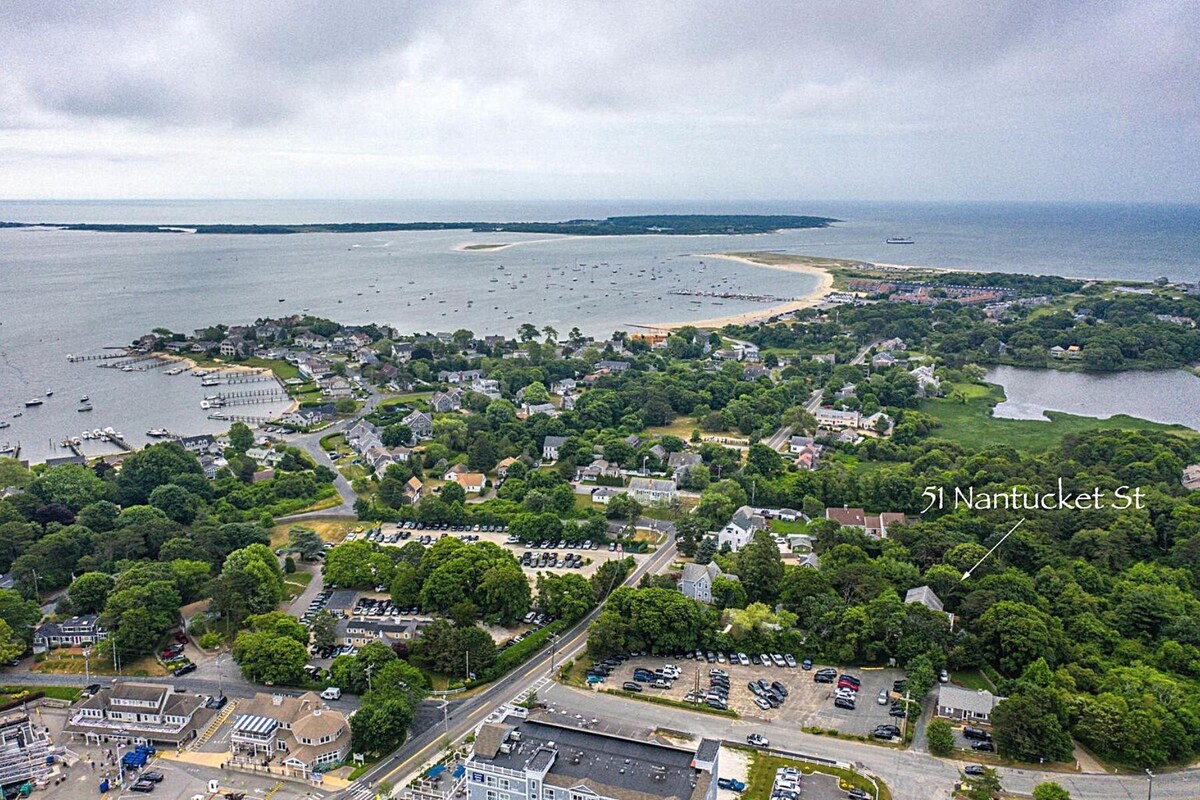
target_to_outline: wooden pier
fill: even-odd
[[[102,360],[108,360],[125,358],[129,357],[129,352],[123,348],[120,348],[120,352],[113,352],[94,354],[86,354],[82,355],[68,354],[67,357],[68,362],[72,363]]]
[[[219,399],[223,401],[234,399],[258,397],[272,397],[286,399],[286,393],[281,389],[258,389],[256,390],[246,390],[231,392],[221,392],[215,395]]]
[[[156,360],[160,357],[157,355],[142,355],[129,357],[127,355],[122,357],[126,360],[110,363],[104,363],[97,365],[103,368],[118,369],[123,369],[127,366],[132,366],[152,360]]]

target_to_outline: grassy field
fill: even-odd
[[[111,661],[93,657],[85,666],[85,660],[78,650],[57,650],[48,653],[44,659],[33,664],[30,671],[39,674],[62,674],[83,675],[90,671],[91,675],[116,675]],[[122,675],[129,677],[160,677],[167,674],[167,670],[151,656],[147,656],[130,663],[122,664]]]
[[[692,417],[681,416],[672,421],[669,425],[661,426],[649,427],[644,432],[647,437],[656,437],[668,435],[673,435],[685,441],[689,441],[693,430],[697,427],[696,421]]]
[[[1055,446],[1066,434],[1108,429],[1160,431],[1195,437],[1195,432],[1182,426],[1165,425],[1122,415],[1118,415],[1104,420],[1051,411],[1047,413],[1048,421],[1003,419],[992,416],[994,406],[1005,399],[1001,387],[989,384],[956,384],[955,397],[925,400],[919,409],[941,421],[942,425],[933,433],[935,437],[956,441],[969,448],[976,449],[998,444],[1006,444],[1025,451],[1043,451]],[[960,391],[966,402],[957,396]]]
[[[315,531],[324,541],[338,543],[342,541],[347,533],[352,530],[363,530],[363,524],[358,522],[338,519],[312,519],[301,522],[285,523],[276,525],[272,530],[270,540],[271,548],[278,548],[288,543],[289,531],[294,527],[307,529]]]
[[[779,767],[794,767],[806,775],[817,772],[837,777],[843,790],[853,787],[861,788],[874,796],[874,786],[871,781],[859,773],[844,769],[775,756],[755,750],[752,757],[746,789],[742,796],[746,800],[769,800],[776,771]],[[879,781],[879,800],[891,800],[892,795],[885,783]]]

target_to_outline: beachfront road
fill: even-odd
[[[477,694],[464,699],[457,704],[444,725],[436,725],[411,739],[391,755],[376,764],[338,797],[343,798],[353,794],[358,786],[386,781],[395,786],[403,785],[421,766],[441,752],[444,742],[456,740],[470,732],[498,707],[545,678],[552,672],[551,661],[556,665],[579,654],[586,647],[587,628],[604,607],[600,605],[574,626],[562,635],[554,649],[545,648],[525,663]],[[634,587],[644,574],[655,574],[671,563],[677,553],[673,535],[663,546],[635,568],[623,585]]]

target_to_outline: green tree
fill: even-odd
[[[96,572],[87,572],[75,579],[68,588],[67,593],[72,612],[76,614],[93,614],[98,613],[103,609],[108,596],[114,585],[114,580],[112,576],[104,573]]]
[[[203,472],[197,459],[174,441],[150,446],[127,457],[117,477],[117,483],[123,506],[146,503],[154,489],[161,485],[172,483],[181,475],[193,474],[203,476]]]
[[[642,514],[643,506],[634,498],[625,492],[612,497],[606,505],[604,513],[607,518],[627,520],[631,522],[635,520]]]
[[[77,512],[86,506],[104,499],[107,491],[107,486],[94,472],[82,466],[68,464],[48,469],[33,482],[28,490],[45,504],[57,503]]]
[[[248,426],[241,422],[234,422],[231,426],[228,435],[230,443],[230,449],[240,454],[245,452],[253,447],[254,443],[254,435]]]
[[[539,573],[537,580],[537,605],[541,610],[558,618],[571,622],[581,619],[595,605],[595,593],[587,580],[580,575],[573,573],[558,575],[550,573]]]
[[[1055,782],[1043,782],[1034,787],[1032,793],[1033,800],[1071,800],[1070,793],[1059,784]]]
[[[246,678],[252,681],[286,684],[297,682],[302,676],[308,657],[307,648],[293,637],[269,631],[244,631],[238,634],[232,649],[233,658]]]
[[[780,586],[784,573],[783,565],[778,547],[768,531],[758,531],[738,555],[738,567],[737,572],[746,590],[747,598],[752,602],[762,602],[773,604],[778,600]]]
[[[322,610],[314,616],[312,622],[312,628],[313,644],[318,648],[332,648],[337,644],[336,629],[337,621],[330,612]]]
[[[4,619],[0,619],[0,663],[6,664],[22,656],[28,647],[27,643],[17,635]]]
[[[962,782],[972,788],[964,794],[970,800],[990,800],[1002,791],[1001,781],[996,771],[988,767],[984,767],[981,774],[973,776],[960,775]]]
[[[743,608],[747,605],[748,599],[746,590],[740,581],[724,575],[720,575],[712,581],[712,599],[714,606],[720,609],[735,608]]]
[[[301,527],[294,527],[289,530],[289,540],[287,550],[291,552],[299,553],[302,559],[309,562],[317,560],[324,554],[326,549],[320,536],[316,531]]]
[[[929,722],[926,732],[930,753],[936,756],[945,757],[952,754],[955,740],[952,725],[948,720],[941,718],[935,718]]]
[[[164,484],[154,489],[149,498],[149,504],[163,512],[167,518],[182,524],[190,524],[195,518],[200,508],[200,500],[182,487],[174,484]]]

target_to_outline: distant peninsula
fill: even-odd
[[[823,228],[840,220],[825,217],[786,215],[645,215],[641,216],[616,216],[603,219],[577,219],[558,222],[386,222],[290,224],[199,224],[157,225],[137,224],[0,222],[0,228],[49,228],[60,230],[126,233],[181,233],[243,235],[249,234],[268,235],[315,233],[377,233],[403,231],[468,230],[474,232],[495,232],[557,234],[581,236],[652,235],[734,235],[767,233],[787,229]]]

